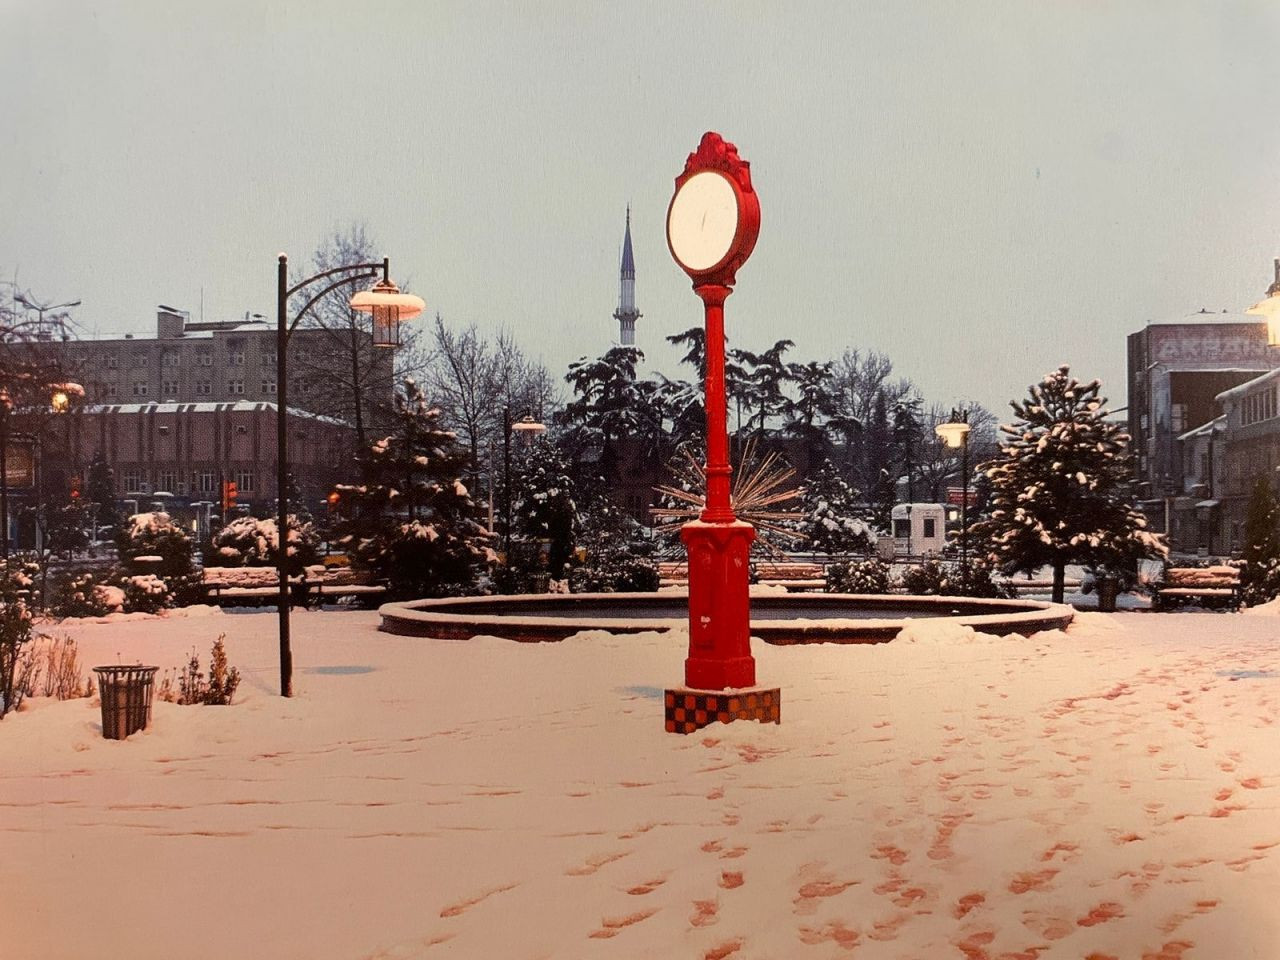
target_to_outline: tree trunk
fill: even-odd
[[[1064,599],[1065,573],[1065,560],[1055,560],[1053,567],[1053,576],[1052,601],[1056,603],[1062,603]]]

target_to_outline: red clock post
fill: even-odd
[[[760,225],[760,206],[750,180],[749,164],[739,158],[735,145],[708,131],[678,177],[667,217],[667,240],[674,260],[692,278],[694,291],[703,302],[705,313],[706,500],[700,518],[683,526],[681,535],[689,556],[689,655],[685,662],[685,687],[665,691],[666,730],[686,734],[714,722],[741,719],[779,722],[780,690],[756,687],[755,662],[750,650],[748,554],[756,533],[752,525],[735,517],[731,500],[724,342],[724,304],[735,283],[737,271],[754,249]]]

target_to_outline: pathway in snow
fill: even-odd
[[[684,739],[663,733],[660,688],[681,678],[682,637],[584,635],[557,645],[519,645],[491,639],[452,643],[378,635],[373,614],[300,613],[295,622],[296,698],[277,696],[273,613],[70,626],[92,664],[135,659],[175,667],[195,643],[203,658],[219,631],[246,677],[238,704],[228,709],[158,705],[152,730],[123,742],[101,741],[95,705],[40,702],[0,723],[0,923],[12,957],[655,957],[1081,958],[1162,960],[1280,956],[1280,924],[1270,901],[1280,879],[1280,752],[1275,749],[1280,660],[1276,618],[1192,613],[1085,615],[1067,632],[1001,640],[925,624],[889,646],[756,648],[761,679],[784,686],[783,724],[718,726]]]

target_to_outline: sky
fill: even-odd
[[[789,337],[794,360],[830,359],[851,348],[884,352],[931,402],[979,401],[1003,417],[1031,383],[1063,362],[1124,404],[1125,337],[1153,319],[1245,308],[1263,297],[1280,247],[1279,5],[1272,2],[922,2],[724,3],[218,2],[0,0],[0,277],[46,302],[83,301],[74,314],[85,331],[153,333],[158,303],[213,320],[273,313],[276,253],[285,251],[300,270],[325,236],[361,222],[400,279],[450,324],[510,330],[525,350],[559,373],[574,359],[601,354],[617,337],[618,268],[626,207],[632,205],[639,343],[650,369],[675,375],[679,353],[662,339],[702,322],[699,302],[665,246],[664,220],[675,177],[705,130],[718,130],[750,163],[763,214],[759,241],[725,308],[730,345],[758,350]]]

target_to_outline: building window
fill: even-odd
[[[273,367],[277,364],[277,354],[274,350],[269,352],[265,352],[261,354],[260,358],[262,365]]]
[[[200,494],[211,494],[217,491],[217,474],[213,471],[201,471],[194,477],[193,486],[198,485]]]
[[[118,388],[116,383],[109,383],[105,385],[105,393],[108,398],[116,398],[118,394]]]
[[[144,487],[144,483],[141,472],[137,470],[126,470],[123,475],[124,490],[126,493],[141,492],[145,492]]]
[[[196,391],[197,395],[202,395],[206,396],[212,393],[211,381],[205,380],[200,380],[196,382]]]
[[[133,355],[133,366],[137,368],[144,368],[148,366],[149,358],[147,353],[140,352]]]
[[[161,472],[158,477],[159,490],[172,493],[176,492],[179,485],[176,472],[166,470]]]
[[[1171,429],[1174,434],[1180,434],[1185,431],[1186,408],[1185,404],[1177,403],[1171,404]]]
[[[230,356],[230,362],[232,366],[245,366],[246,354],[242,349],[242,351],[232,352]]]
[[[202,351],[196,354],[196,364],[199,366],[211,367],[213,364],[213,356],[212,352],[206,351]]]
[[[108,369],[116,369],[118,366],[118,358],[116,354],[108,354],[106,357],[106,365]]]
[[[237,487],[239,493],[254,493],[256,473],[249,471],[237,471],[235,475],[235,480]]]
[[[166,367],[176,367],[180,365],[180,356],[177,352],[171,351],[166,351],[162,356],[162,365]]]
[[[132,385],[132,392],[134,397],[146,397],[149,393],[149,384],[145,382],[134,382]]]
[[[262,382],[262,393],[269,395],[276,395],[277,391],[276,381],[272,380],[264,380]]]
[[[162,381],[162,394],[166,396],[176,396],[179,391],[179,386],[178,381],[170,380]]]
[[[232,395],[243,395],[245,391],[244,386],[244,381],[239,379],[228,381],[228,393]]]
[[[923,521],[923,536],[926,538],[932,538],[936,536],[936,521],[932,518],[925,518]]]

